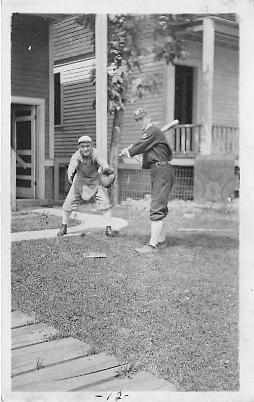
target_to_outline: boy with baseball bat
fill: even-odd
[[[172,151],[163,132],[153,124],[150,116],[144,108],[138,108],[134,114],[134,118],[142,132],[142,137],[133,145],[128,148],[123,148],[119,156],[133,157],[142,154],[143,158],[142,169],[150,169],[151,191],[150,218],[151,224],[151,234],[149,244],[135,250],[139,253],[153,253],[158,251],[158,246],[165,244],[166,227],[165,223],[165,219],[168,213],[168,203],[170,194],[174,181],[173,169],[170,163],[172,156]],[[170,127],[180,123],[177,120]]]

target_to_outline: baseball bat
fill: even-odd
[[[174,127],[179,124],[179,120],[177,119],[173,120],[173,121],[168,123],[164,126],[161,129],[162,132],[168,131],[170,129]]]

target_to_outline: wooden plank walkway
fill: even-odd
[[[60,339],[55,339],[58,333],[55,329],[43,323],[36,323],[34,319],[19,311],[12,311],[12,320],[12,391],[30,391],[47,392],[56,391],[60,392],[69,391],[92,391],[99,392],[108,391],[112,392],[121,390],[140,391],[176,391],[175,387],[170,383],[147,372],[141,372],[132,377],[116,378],[121,366],[115,358],[104,353],[89,355],[90,346],[72,337]]]
[[[36,344],[50,340],[53,336],[57,334],[57,331],[53,328],[43,323],[37,323],[39,324],[27,325],[22,327],[14,328],[12,330],[12,349],[16,349],[30,345]]]
[[[12,375],[14,376],[23,373],[30,372],[41,367],[46,367],[51,365],[55,365],[62,362],[81,357],[86,356],[90,348],[89,346],[82,342],[76,339],[72,338],[65,338],[61,339],[55,340],[49,342],[45,342],[27,347],[25,351],[23,348],[12,350]]]
[[[13,311],[11,315],[11,328],[16,328],[22,326],[28,325],[36,322],[34,317],[31,317],[19,311]]]

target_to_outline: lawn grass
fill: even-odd
[[[201,209],[193,209],[187,218],[186,208],[175,207],[170,210],[168,222],[167,248],[156,255],[137,255],[134,249],[149,238],[149,226],[147,204],[115,208],[114,215],[129,219],[129,226],[121,231],[121,236],[117,238],[107,238],[101,233],[94,233],[81,237],[72,237],[16,242],[12,244],[12,306],[29,314],[35,313],[37,319],[44,321],[60,330],[62,336],[74,336],[90,344],[97,350],[113,354],[121,362],[126,362],[135,370],[147,370],[176,384],[181,391],[233,391],[239,388],[238,356],[238,223],[223,212]],[[107,253],[108,259],[87,259],[82,255],[89,250]],[[196,227],[216,228],[219,232],[181,232],[176,229]]]
[[[12,216],[11,227],[11,232],[35,231],[51,229],[55,229],[60,227],[62,222],[62,218],[54,215],[48,214],[45,210],[45,213],[41,213],[30,211],[26,211],[28,212],[16,213]],[[71,218],[69,226],[74,226],[80,223],[77,219]]]

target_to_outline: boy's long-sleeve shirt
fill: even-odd
[[[152,125],[144,132],[142,137],[133,145],[128,149],[129,155],[132,157],[136,155],[143,154],[143,163],[142,167],[145,169],[149,169],[152,164],[156,162],[166,161],[170,161],[172,158],[172,151],[168,143],[166,138],[160,129]]]
[[[81,179],[84,184],[88,186],[93,186],[99,184],[99,175],[98,171],[100,167],[104,171],[110,169],[108,164],[106,160],[100,156],[97,150],[93,147],[91,155],[87,157],[83,156],[79,150],[74,153],[71,158],[68,168],[68,173],[67,171],[69,181],[73,181],[74,176],[76,172],[77,178]]]

